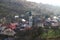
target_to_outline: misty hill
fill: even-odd
[[[38,4],[33,2],[29,2],[25,0],[0,0],[0,16],[9,16],[6,14],[10,14],[12,16],[11,14],[16,15],[17,14],[21,15],[19,14],[25,14],[26,11],[31,10],[33,15],[47,15],[45,14],[49,15],[56,14],[58,13],[59,15],[60,9],[59,7],[57,7],[45,4],[40,4],[42,3]]]

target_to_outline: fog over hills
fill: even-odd
[[[33,15],[47,15],[45,14],[50,15],[55,14],[55,15],[60,13],[60,7],[58,7],[46,4],[41,4],[43,3],[38,4],[33,2],[31,2],[24,0],[0,0],[0,15],[4,16],[6,16],[6,14],[11,14],[9,15],[14,14],[14,15],[17,14],[25,14],[26,11],[31,10]],[[5,15],[3,15],[3,14],[4,14]]]

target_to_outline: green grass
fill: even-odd
[[[48,32],[46,32],[42,33],[41,37],[44,38],[55,38],[60,36],[60,29],[54,30],[53,29],[49,29]]]

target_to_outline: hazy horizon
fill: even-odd
[[[39,3],[47,4],[55,6],[60,6],[60,0],[26,0],[29,1]]]

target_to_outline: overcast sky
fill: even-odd
[[[60,6],[60,0],[26,0],[29,1],[39,3],[48,4],[56,6]]]

